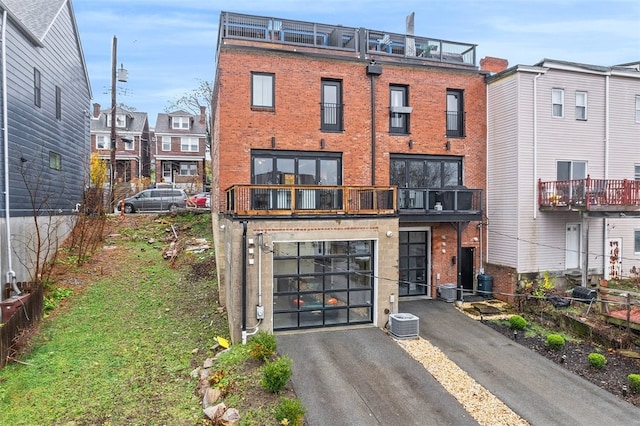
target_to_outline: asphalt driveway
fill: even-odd
[[[449,393],[389,336],[380,329],[369,327],[353,329],[333,329],[277,335],[278,351],[294,359],[292,383],[297,394],[307,409],[305,417],[309,425],[464,425],[477,423]],[[514,411],[533,425],[624,425],[639,424],[640,409],[624,401],[511,340],[461,313],[449,303],[433,300],[414,300],[400,302],[400,312],[412,313],[420,318],[420,335],[444,352],[450,359]]]

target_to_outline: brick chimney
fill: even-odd
[[[100,114],[101,105],[98,103],[94,103],[93,106],[93,116],[94,118],[98,118]]]
[[[205,124],[206,120],[206,106],[200,106],[200,124]]]
[[[498,73],[507,69],[508,67],[508,60],[500,58],[486,56],[480,60],[480,66],[481,70],[490,72],[494,73]]]

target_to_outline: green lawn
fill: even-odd
[[[99,250],[90,261],[74,272],[82,283],[54,314],[44,320],[29,352],[19,359],[24,363],[13,363],[0,370],[0,425],[96,425],[191,425],[204,423],[199,397],[195,394],[196,380],[188,374],[208,357],[215,337],[228,335],[226,317],[216,311],[217,285],[213,271],[215,266],[213,249],[201,254],[180,253],[175,263],[162,258],[162,250],[168,247],[172,223],[182,242],[190,234],[211,241],[210,214],[167,217],[163,222],[149,220],[132,229],[126,222],[119,235],[111,238],[104,244],[117,246],[115,250]]]

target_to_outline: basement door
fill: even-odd
[[[566,260],[565,269],[581,269],[581,225],[578,223],[568,223],[566,226]]]
[[[399,296],[407,296],[430,295],[429,275],[430,265],[430,230],[424,228],[415,230],[407,229],[402,229],[399,233]]]

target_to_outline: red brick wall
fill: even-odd
[[[214,169],[214,188],[218,189],[219,210],[224,210],[224,190],[234,184],[250,184],[250,149],[272,149],[271,138],[275,136],[275,150],[321,151],[320,140],[325,139],[325,151],[341,152],[343,156],[343,185],[371,185],[371,82],[366,73],[367,62],[354,59],[319,57],[287,52],[221,47],[220,48],[213,110],[215,115],[212,153]],[[464,184],[471,188],[484,188],[486,155],[485,94],[484,76],[480,72],[415,65],[382,64],[382,75],[375,78],[376,117],[376,185],[387,185],[389,181],[389,157],[391,153],[403,153],[439,155],[458,155],[464,157]],[[320,132],[320,86],[322,78],[343,80],[344,133]],[[413,109],[410,120],[411,135],[393,136],[389,134],[389,84],[407,85],[409,89],[409,104]],[[446,93],[447,88],[463,90],[467,138],[450,138],[450,150],[446,149],[445,125]],[[251,111],[251,71],[275,73],[275,111]],[[413,149],[408,148],[409,140],[413,140]]]

